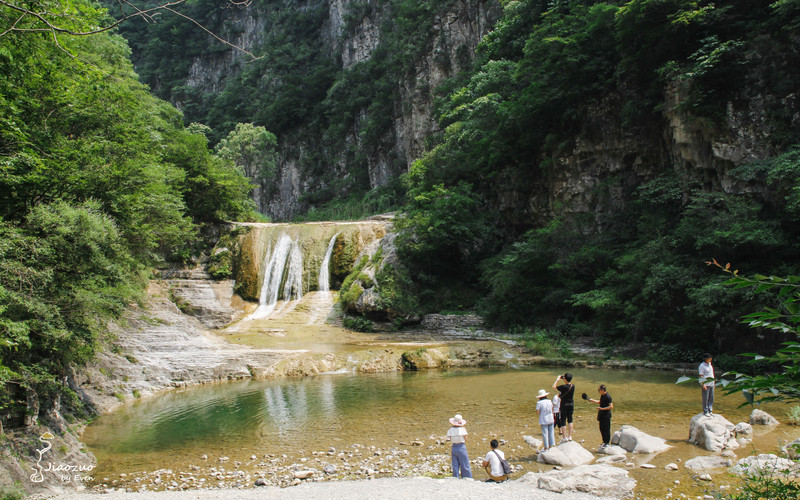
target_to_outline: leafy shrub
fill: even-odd
[[[349,317],[351,316],[346,316],[343,320],[344,327],[353,330],[361,332],[370,332],[374,331],[374,326],[371,320],[365,317],[361,316]]]

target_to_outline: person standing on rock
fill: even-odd
[[[611,421],[613,405],[612,398],[608,393],[605,385],[600,385],[598,391],[600,395],[600,399],[588,399],[590,402],[598,404],[598,411],[597,418],[602,438],[601,449],[606,447],[609,445],[611,437]]]
[[[451,427],[447,433],[448,440],[452,443],[451,451],[452,473],[453,477],[472,478],[472,476],[466,444],[467,432],[465,428],[466,422],[459,413],[449,420]]]
[[[559,431],[563,437],[562,441],[572,441],[573,429],[574,398],[575,386],[571,382],[573,377],[569,372],[558,376],[552,387],[560,392],[560,417],[558,425]],[[565,383],[561,385],[557,384],[563,379]]]
[[[551,447],[556,445],[554,431],[554,420],[553,403],[545,397],[549,394],[544,389],[540,389],[538,393],[538,400],[536,408],[539,418],[539,424],[542,430],[543,442],[543,450],[546,451]]]
[[[698,368],[702,393],[703,416],[713,416],[714,389],[715,385],[714,374],[714,370],[712,364],[712,355],[706,352],[703,356],[703,363],[700,364]]]

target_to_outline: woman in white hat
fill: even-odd
[[[453,477],[472,478],[469,460],[466,445],[467,430],[464,427],[466,422],[459,413],[449,420],[452,427],[447,432],[448,439],[452,444],[451,450],[452,472]]]
[[[538,393],[538,401],[536,407],[537,412],[539,416],[539,423],[542,429],[543,441],[543,450],[547,451],[550,447],[555,446],[554,424],[553,403],[545,397],[549,394],[544,389],[540,389]]]

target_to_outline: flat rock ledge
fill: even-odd
[[[567,470],[554,470],[543,473],[535,473],[529,472],[518,481],[534,484],[540,489],[564,494],[569,493],[571,498],[572,492],[581,492],[588,493],[602,497],[625,498],[632,498],[636,484],[635,480],[629,477],[627,470],[602,463],[592,465],[583,465]]]

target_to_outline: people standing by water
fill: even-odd
[[[472,476],[466,444],[468,434],[465,428],[466,422],[459,413],[449,420],[451,427],[447,433],[448,440],[452,443],[451,451],[452,473],[453,477],[472,478]]]
[[[563,438],[560,427],[559,429],[558,425],[560,417],[560,398],[559,394],[555,394],[552,400],[553,407],[554,423],[554,427],[558,428],[560,438]]]
[[[703,362],[698,366],[702,395],[703,416],[713,416],[714,389],[715,385],[714,374],[714,370],[712,364],[712,355],[706,352],[703,356]]]
[[[501,460],[505,459],[504,453],[498,449],[500,443],[495,439],[491,439],[490,444],[491,449],[487,454],[482,463],[489,476],[489,480],[486,482],[501,482],[507,480],[509,476],[504,473]]]
[[[600,399],[588,399],[590,402],[598,404],[598,410],[597,419],[599,423],[599,427],[602,438],[601,449],[609,445],[611,437],[611,423],[613,404],[610,394],[608,394],[606,386],[601,384],[597,390],[600,395]]]
[[[571,383],[573,377],[569,372],[558,376],[552,387],[560,392],[560,419],[558,425],[560,433],[563,437],[562,441],[572,441],[572,437],[574,428],[573,422],[575,385]],[[557,385],[561,380],[564,380],[565,384]]]
[[[545,397],[549,394],[544,389],[540,389],[538,393],[538,400],[536,408],[539,418],[539,424],[542,430],[543,442],[543,450],[546,451],[551,447],[556,445],[555,441],[553,403]]]

